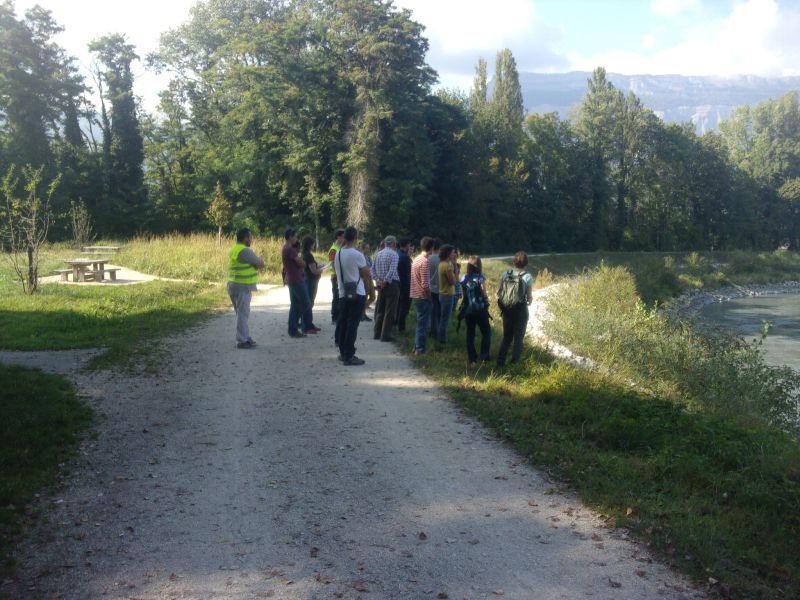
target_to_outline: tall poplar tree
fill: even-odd
[[[109,117],[110,123],[104,123],[104,145],[108,144],[108,163],[105,167],[108,177],[107,220],[117,233],[133,233],[143,225],[146,213],[147,196],[143,175],[144,148],[133,90],[133,76],[130,63],[138,59],[134,46],[128,43],[124,35],[113,34],[93,41],[89,47],[106,69],[100,75],[106,86],[106,97],[110,105]]]

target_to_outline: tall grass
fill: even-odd
[[[235,241],[232,237],[223,238],[220,246],[215,235],[199,233],[185,235],[175,234],[159,236],[141,236],[122,243],[122,248],[114,260],[127,267],[141,272],[170,278],[223,283],[227,278],[228,254]],[[281,250],[284,240],[277,238],[254,238],[251,248],[266,262],[266,271],[261,277],[262,281],[277,283],[281,281]]]
[[[731,334],[721,331],[698,332],[690,324],[673,320],[646,306],[637,294],[635,277],[624,267],[600,267],[568,282],[551,296],[550,307],[554,319],[545,326],[550,336],[577,352],[609,367],[612,371],[661,397],[673,399],[695,410],[703,410],[749,420],[766,420],[771,424],[800,433],[800,414],[796,397],[800,389],[800,375],[789,368],[766,365],[759,346],[750,344]]]

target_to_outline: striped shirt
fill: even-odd
[[[417,299],[427,299],[427,294],[425,293],[430,291],[430,271],[428,257],[423,253],[414,259],[411,268],[411,274],[410,297]]]
[[[378,282],[382,282],[391,283],[396,281],[399,282],[399,275],[397,270],[399,258],[397,252],[391,248],[387,247],[376,254],[371,270],[372,278]]]

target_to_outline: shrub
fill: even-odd
[[[634,278],[624,267],[601,267],[569,282],[554,293],[550,306],[554,319],[546,325],[548,333],[578,353],[589,357],[643,388],[692,408],[747,420],[767,421],[772,425],[800,434],[797,394],[800,389],[800,376],[791,369],[769,366],[764,362],[760,345],[746,343],[738,337],[720,330],[699,331],[686,322],[671,320],[654,308],[647,307],[637,295]]]

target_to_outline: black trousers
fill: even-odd
[[[366,297],[360,295],[354,300],[347,300],[341,297],[339,305],[339,318],[337,322],[335,336],[339,347],[339,351],[344,360],[348,360],[354,356],[356,351],[355,344],[357,337],[358,328],[360,324]]]
[[[395,281],[379,290],[375,312],[374,325],[374,335],[375,339],[387,340],[391,338],[393,328],[395,323],[400,290],[399,282]]]
[[[508,351],[513,341],[512,362],[518,362],[521,356],[524,338],[526,333],[529,314],[527,305],[523,304],[514,308],[508,309],[502,312],[503,328],[503,337],[497,358],[497,364],[502,365],[505,363]]]
[[[432,308],[430,322],[430,335],[436,339],[438,336],[438,332],[441,308],[438,293],[431,293],[432,304]]]
[[[336,276],[331,277],[332,293],[331,314],[331,318],[332,322],[338,322],[339,308],[339,293],[338,280]]]
[[[465,317],[466,329],[466,343],[469,362],[476,362],[478,358],[475,346],[475,337],[476,327],[481,331],[480,357],[481,360],[489,360],[490,356],[491,336],[491,328],[489,320],[489,312],[486,310],[478,314]]]
[[[397,317],[396,321],[399,332],[404,332],[406,327],[406,321],[411,305],[412,301],[410,297],[410,287],[406,286],[401,286],[397,310]]]

